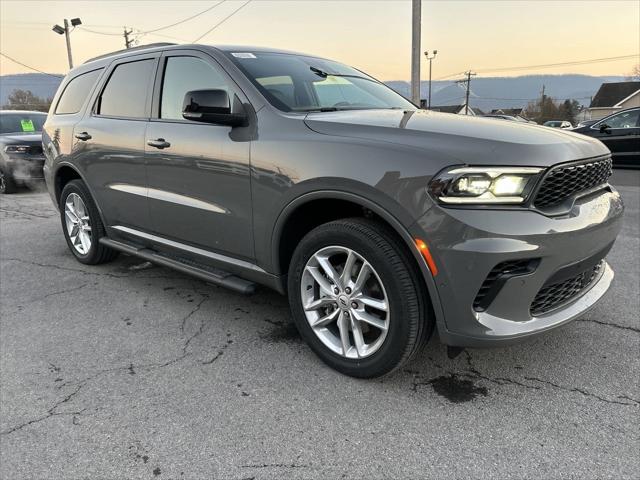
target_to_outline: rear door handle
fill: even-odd
[[[164,139],[163,138],[159,138],[155,140],[151,140],[147,141],[147,145],[153,147],[160,149],[168,148],[171,144]]]
[[[92,137],[89,133],[85,132],[80,132],[82,133],[75,134],[75,138],[80,140],[82,141],[86,141],[92,138]]]

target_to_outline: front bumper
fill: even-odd
[[[437,316],[439,336],[446,345],[475,347],[509,344],[562,325],[582,315],[597,303],[610,287],[614,274],[609,265],[603,262],[597,274],[582,290],[552,310],[535,316],[531,313],[533,301],[548,280],[575,264],[581,265],[585,260],[598,261],[605,255],[620,231],[624,207],[618,193],[611,188],[577,200],[569,214],[562,217],[549,217],[535,211],[511,209],[473,209],[433,207],[411,227],[413,237],[425,239],[439,271],[434,279],[442,314]],[[506,278],[498,292],[488,306],[480,310],[474,308],[474,299],[493,268],[505,261],[535,259],[535,271]]]

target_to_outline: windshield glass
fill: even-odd
[[[46,119],[46,114],[33,113],[30,112],[26,113],[0,113],[0,134],[19,133],[37,133],[42,131],[43,125]]]
[[[232,52],[226,54],[243,72],[263,94],[271,104],[283,111],[319,111],[370,109],[403,109],[414,110],[418,108],[400,95],[380,82],[353,68],[333,61],[299,55],[275,53],[247,52]]]

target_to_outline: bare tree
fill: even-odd
[[[640,81],[640,64],[636,64],[628,75],[626,79],[628,81]]]

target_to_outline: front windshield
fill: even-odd
[[[33,113],[30,112],[26,113],[4,113],[0,114],[0,134],[21,133],[36,133],[41,132],[46,119],[46,114]]]
[[[398,109],[417,110],[416,106],[394,91],[371,77],[353,68],[336,62],[312,57],[290,54],[251,52],[233,52],[226,54],[243,72],[263,94],[271,104],[283,111],[322,111],[368,109]]]

